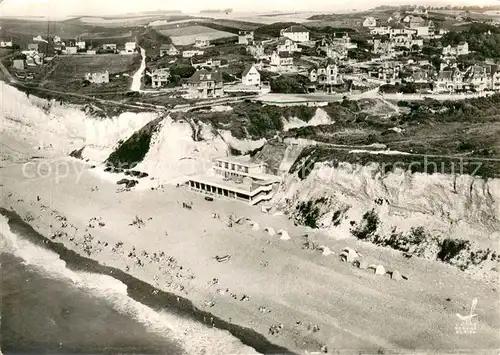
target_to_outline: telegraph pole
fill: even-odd
[[[46,45],[45,56],[42,60],[42,64],[44,67],[44,79],[47,74],[47,69],[48,61],[47,64],[44,63],[46,59],[48,56],[49,45],[50,27],[50,20],[48,20],[47,23],[47,28]]]

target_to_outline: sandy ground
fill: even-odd
[[[188,298],[198,306],[230,322],[255,329],[273,342],[297,352],[318,351],[326,344],[329,353],[363,351],[376,352],[383,348],[385,352],[409,350],[447,352],[465,349],[474,353],[492,353],[500,347],[498,285],[475,280],[447,265],[420,259],[405,259],[400,253],[359,242],[353,239],[337,240],[294,225],[287,217],[262,214],[261,209],[233,201],[205,201],[203,197],[182,187],[168,186],[155,190],[143,190],[117,193],[119,186],[103,178],[77,160],[64,160],[70,168],[66,177],[56,174],[54,168],[62,162],[39,159],[27,167],[8,160],[0,161],[0,193],[2,206],[15,211],[41,233],[82,254],[109,266],[117,267],[155,286]],[[345,246],[356,248],[370,264],[383,264],[388,271],[399,270],[409,280],[394,281],[388,275],[375,275],[373,270],[361,270],[348,263],[340,261],[339,254]],[[457,334],[455,327],[461,324],[455,313],[468,314],[472,299],[478,297],[477,330],[475,334]],[[302,246],[304,232],[319,245],[327,245],[334,255],[324,256],[320,251],[304,250]],[[227,225],[231,213],[238,217],[245,216],[259,223],[261,230],[255,231],[248,225]],[[267,226],[288,231],[292,240],[284,241],[263,231]],[[219,263],[213,258],[231,254],[229,261]],[[183,208],[183,203],[192,203],[192,209]],[[131,225],[138,217],[144,224]],[[18,145],[14,149],[25,150],[24,145]],[[13,160],[21,158],[19,151]]]

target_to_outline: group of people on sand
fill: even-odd
[[[147,263],[156,265],[155,269],[159,272],[153,276],[153,282],[156,287],[161,288],[161,281],[165,287],[174,288],[179,291],[188,294],[186,287],[190,280],[194,280],[196,277],[192,271],[181,266],[176,259],[172,256],[167,255],[164,251],[156,251],[152,253],[145,250],[139,252],[134,245],[128,252],[123,241],[119,241],[113,246],[108,244],[108,242],[98,240],[88,232],[89,228],[104,227],[105,225],[101,218],[95,217],[90,220],[88,228],[80,232],[80,237],[76,238],[78,228],[68,222],[65,216],[56,211],[53,211],[54,223],[60,223],[60,228],[53,234],[53,238],[58,238],[63,239],[69,236],[68,228],[73,228],[73,236],[70,240],[85,253],[90,256],[104,250],[116,255],[122,255],[124,259],[131,261],[126,265],[125,269],[128,273],[132,268],[144,268]],[[207,288],[215,288],[212,299],[204,301],[204,306],[210,308],[216,305],[215,296],[223,297],[228,296],[236,301],[243,302],[250,302],[250,296],[243,294],[239,296],[226,287],[220,287],[220,282],[218,278],[212,278],[206,285]],[[269,334],[278,336],[285,326],[282,324],[276,324],[269,327]],[[238,219],[235,215],[230,214],[227,219],[228,225],[232,226],[242,220],[249,220],[247,219]],[[267,306],[259,305],[257,309],[262,315],[271,313],[271,311]],[[319,331],[318,325],[311,325],[307,330],[313,333]],[[182,207],[191,210],[193,205],[192,202],[184,202]],[[212,218],[221,219],[218,213],[212,213]],[[268,266],[267,260],[264,265]]]

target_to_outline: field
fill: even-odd
[[[48,76],[44,82],[44,87],[60,91],[66,91],[83,93],[115,91],[127,91],[130,84],[131,78],[120,74],[126,73],[132,76],[139,67],[140,63],[140,55],[96,55],[94,56],[62,56],[58,58],[53,70]],[[105,71],[108,70],[110,74],[110,82],[107,84],[93,84],[88,87],[82,87],[83,78],[86,73],[91,72]],[[115,75],[120,75],[118,78]]]
[[[231,37],[236,36],[233,33],[216,30],[208,27],[196,25],[194,26],[190,26],[178,28],[164,29],[158,29],[157,31],[163,35],[170,37],[174,45],[185,45],[183,46],[194,44],[197,38],[206,38],[212,40]]]
[[[134,27],[147,25],[153,22],[160,20],[173,21],[188,18],[188,16],[183,15],[179,14],[175,15],[169,14],[164,15],[157,13],[159,14],[128,16],[104,17],[89,17],[91,16],[81,17],[72,21],[88,25],[93,25],[103,27],[113,28],[124,27]]]

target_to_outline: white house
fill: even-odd
[[[271,66],[280,71],[292,71],[293,69],[293,57],[291,53],[287,52],[281,52],[273,51],[270,62]]]
[[[300,51],[296,42],[287,37],[281,37],[278,41],[277,47],[277,51],[280,52],[295,52]]]
[[[374,17],[371,16],[366,18],[365,19],[363,22],[363,27],[367,27],[369,28],[378,26],[377,25],[377,19]]]
[[[465,55],[469,54],[469,47],[467,42],[461,42],[455,47],[450,46],[452,45],[448,45],[448,46],[443,48],[442,55],[445,56],[454,56]]]
[[[103,44],[102,48],[105,50],[115,50],[117,49],[117,45],[114,43],[111,43],[107,44]]]
[[[85,50],[86,48],[86,42],[84,41],[77,41],[76,44],[75,44],[78,50]]]
[[[298,42],[308,42],[309,40],[309,36],[310,32],[304,27],[299,25],[295,25],[281,30],[280,32],[280,36],[289,38],[293,41]]]
[[[152,73],[151,75],[152,83],[152,88],[157,88],[161,87],[169,82],[170,74],[170,70],[167,68],[163,68],[159,69],[155,69]]]
[[[309,74],[309,78],[311,82],[316,83],[321,85],[332,86],[339,85],[343,84],[343,80],[342,76],[339,72],[338,67],[330,61],[327,61],[321,65],[317,68],[312,69]]]
[[[175,56],[179,55],[179,51],[174,45],[170,44],[162,44],[160,48],[160,56],[162,57],[166,55],[171,56]]]
[[[130,53],[131,53],[135,52],[136,48],[136,42],[126,42],[125,45],[125,52]]]
[[[242,75],[242,82],[244,85],[251,86],[260,86],[260,74],[254,65],[250,65],[248,66],[247,66]]]
[[[0,47],[3,48],[8,48],[13,46],[13,44],[12,40],[8,41],[2,41],[4,40],[0,41]]]
[[[109,83],[109,73],[107,70],[103,72],[86,73],[84,77],[84,79],[89,81],[89,82],[97,84],[104,83]]]
[[[252,31],[239,31],[238,40],[238,44],[242,44],[246,45],[252,43],[254,40],[254,32]]]
[[[25,68],[25,61],[22,59],[15,59],[14,61],[13,59],[12,66],[13,68],[19,70],[24,70]]]

